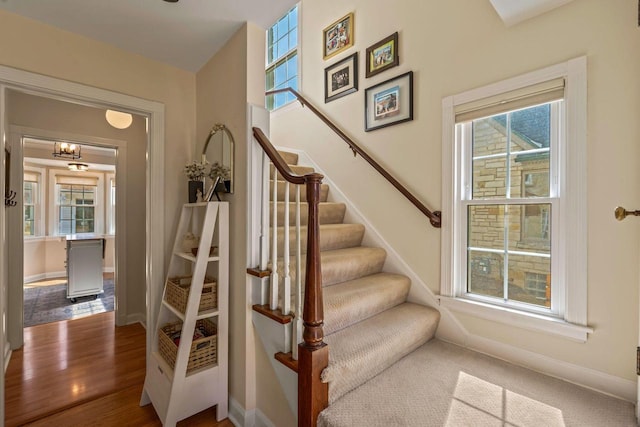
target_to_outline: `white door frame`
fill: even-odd
[[[111,148],[116,150],[116,187],[120,190],[116,192],[115,278],[116,285],[115,294],[115,321],[117,326],[125,325],[131,321],[127,316],[127,302],[126,295],[127,283],[125,274],[127,261],[126,250],[126,222],[127,142],[119,140],[13,125],[9,124],[9,136],[8,141],[11,146],[12,162],[11,170],[13,187],[22,189],[23,181],[23,137],[30,137],[54,141],[63,140],[80,142],[84,145]],[[10,323],[9,340],[12,351],[23,346],[23,297],[24,238],[21,227],[16,226],[22,219],[22,212],[14,209],[8,211],[7,219],[9,227],[8,234],[9,244],[12,250],[9,255],[10,267],[10,275],[8,285],[8,310],[7,317]]]
[[[149,136],[147,141],[146,188],[146,288],[147,292],[146,325],[155,325],[154,308],[159,303],[164,275],[164,210],[152,207],[164,206],[164,148],[165,144],[164,125],[164,104],[102,89],[0,65],[0,149],[3,158],[0,162],[0,184],[4,183],[4,148],[8,132],[6,120],[6,89],[14,89],[39,95],[92,106],[111,106],[120,110],[145,115],[149,117]],[[4,414],[4,388],[5,342],[0,348],[0,414]],[[0,276],[0,315],[6,312],[6,284]],[[6,209],[0,207],[0,223],[3,240],[0,244],[0,250],[4,252],[6,235],[3,234],[6,222]],[[3,342],[7,332],[5,322],[0,322],[0,338]],[[5,272],[8,266],[4,265],[5,255],[3,252],[0,256],[0,271]],[[147,355],[149,353],[151,333],[147,332]],[[5,420],[0,420],[2,426]]]

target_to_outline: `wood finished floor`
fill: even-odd
[[[35,426],[161,426],[160,422],[151,404],[140,408],[139,403],[145,376],[145,329],[139,324],[115,328],[114,313],[110,312],[79,319],[40,325],[25,329],[25,344],[23,348],[13,352],[5,377],[5,423],[7,427],[26,425]],[[217,423],[215,419],[215,410],[212,408],[181,422],[178,426],[211,427],[232,427],[231,421],[227,420]]]

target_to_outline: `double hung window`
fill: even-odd
[[[267,31],[267,43],[266,87],[267,91],[289,87],[298,90],[299,75],[298,68],[298,35],[299,31],[298,6],[296,5],[292,9]],[[294,96],[288,92],[267,96],[266,103],[268,110],[274,110],[294,100]]]
[[[451,165],[451,176],[443,180],[443,255],[441,289],[442,301],[454,309],[489,319],[584,340],[591,330],[586,327],[586,172],[586,58],[579,59],[443,99],[443,166]]]

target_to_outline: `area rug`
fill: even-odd
[[[104,291],[95,300],[93,296],[78,297],[76,303],[72,303],[66,296],[67,287],[66,283],[58,285],[40,287],[24,288],[24,326],[27,327],[45,323],[67,320],[88,316],[94,314],[108,312],[114,310],[114,284],[113,279],[105,279],[103,283]]]

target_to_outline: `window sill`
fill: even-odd
[[[558,336],[583,343],[587,341],[588,334],[593,333],[593,328],[570,323],[562,319],[538,314],[520,311],[510,308],[502,307],[461,298],[456,298],[440,296],[438,298],[441,305],[451,310],[460,312],[484,319],[537,332],[541,332]]]

